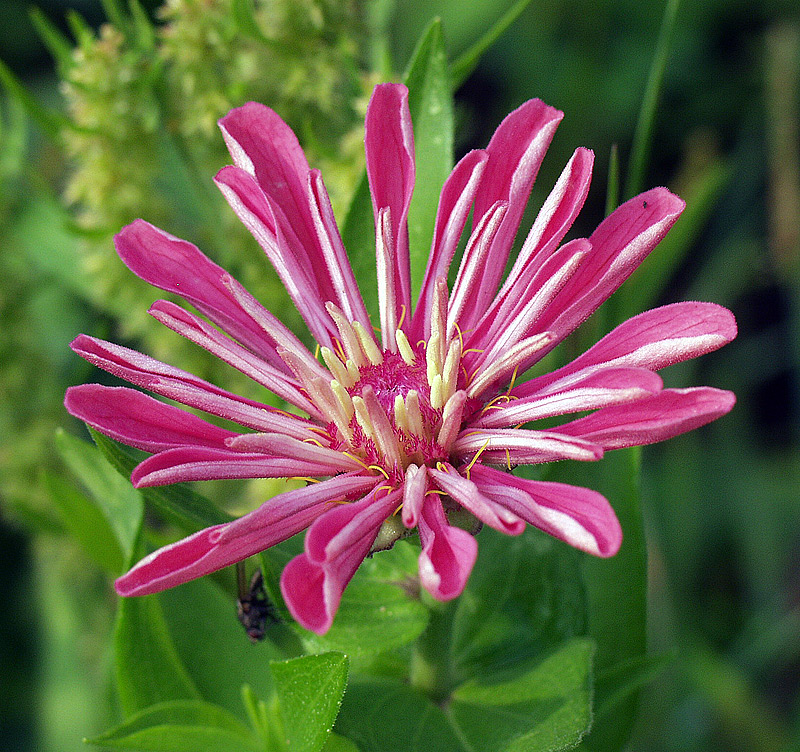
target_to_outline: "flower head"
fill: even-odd
[[[711,388],[665,389],[656,370],[718,348],[736,336],[734,317],[719,305],[693,302],[668,305],[629,319],[565,367],[521,382],[520,377],[581,324],[629,275],[676,221],[685,204],[664,188],[653,189],[621,205],[587,238],[561,243],[585,201],[594,156],[578,148],[541,209],[505,281],[502,276],[536,173],[562,114],[534,99],[507,116],[485,150],[470,151],[456,166],[442,189],[430,256],[418,299],[412,306],[407,219],[414,179],[414,143],[405,87],[385,83],[375,89],[366,117],[367,168],[375,215],[380,334],[376,334],[355,281],[319,172],[310,169],[294,134],[271,109],[252,103],[232,111],[219,123],[235,163],[218,173],[216,183],[272,262],[320,348],[321,362],[272,314],[194,246],[139,220],[117,234],[116,247],[126,265],[143,279],[190,302],[205,319],[164,299],[149,310],[156,319],[251,377],[303,413],[300,417],[230,393],[189,374],[124,347],[79,335],[72,348],[90,362],[147,390],[243,426],[241,433],[225,429],[133,389],[88,385],[70,388],[65,402],[70,412],[110,437],[152,453],[131,475],[136,487],[221,478],[296,477],[318,480],[276,496],[240,519],[204,530],[152,553],[115,583],[120,595],[151,594],[237,562],[308,528],[304,552],[286,565],[280,583],[288,608],[303,626],[322,634],[330,627],[345,586],[369,551],[390,545],[406,529],[419,529],[419,581],[436,599],[449,600],[461,594],[477,555],[476,538],[451,522],[459,512],[513,536],[529,523],[594,556],[611,556],[620,548],[622,532],[610,504],[599,492],[560,483],[527,480],[512,474],[513,466],[563,460],[598,461],[606,450],[653,443],[707,423],[732,409],[733,394]],[[473,227],[451,290],[445,280],[471,210]],[[533,420],[589,413],[544,430],[529,425]]]

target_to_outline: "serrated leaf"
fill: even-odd
[[[498,683],[483,679],[470,681],[455,690],[448,708],[449,717],[472,749],[488,752],[554,752],[575,747],[591,725],[591,666],[594,647],[592,640],[576,639],[567,643],[535,666],[513,678]]]
[[[87,555],[101,568],[109,574],[118,575],[122,570],[125,561],[121,547],[109,522],[95,503],[67,480],[52,473],[48,473],[43,476],[43,483],[50,499],[59,511],[64,525],[79,543]]]
[[[319,752],[325,744],[338,713],[347,682],[348,658],[340,653],[332,652],[320,655],[306,656],[270,664],[270,671],[273,677],[288,747],[293,752]]]
[[[452,77],[452,86],[454,91],[460,87],[477,66],[481,57],[511,25],[521,14],[532,0],[518,0],[483,36],[453,62],[451,67]]]
[[[113,531],[123,556],[126,561],[132,556],[143,513],[143,504],[139,493],[114,470],[104,459],[97,448],[61,430],[57,430],[55,439],[56,447],[65,463],[86,488],[97,507],[103,514]]]
[[[139,752],[247,752],[261,752],[261,748],[254,734],[243,724],[225,710],[211,704],[196,700],[167,702],[150,706],[137,713],[120,725],[96,737],[89,739],[88,743],[113,749],[132,750]]]
[[[139,493],[162,514],[187,532],[193,532],[209,526],[231,521],[234,518],[218,508],[209,500],[194,491],[185,484],[174,484],[167,486],[141,489]],[[127,448],[89,427],[92,437],[105,458],[124,478],[129,479],[132,471],[139,461]]]
[[[417,560],[418,550],[406,541],[399,541],[392,550],[379,552],[364,562],[345,590],[331,629],[323,636],[303,631],[302,638],[309,652],[336,650],[355,656],[373,654],[395,649],[416,639],[427,626],[429,615],[426,607],[403,587],[417,575]]]
[[[270,661],[282,657],[277,648],[268,640],[255,644],[251,643],[238,620],[235,601],[206,577],[165,591],[158,595],[168,630],[181,662],[203,699],[225,708],[235,714],[242,715],[244,711],[241,699],[242,686],[246,684],[259,696],[268,698],[273,688],[267,665]]]
[[[453,105],[449,69],[440,20],[434,19],[420,38],[404,78],[409,91],[409,107],[414,129],[416,180],[408,217],[408,228],[411,263],[412,299],[416,299],[421,286],[430,250],[441,188],[453,167]]]

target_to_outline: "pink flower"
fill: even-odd
[[[501,279],[536,173],[563,113],[531,100],[505,118],[486,149],[469,152],[456,166],[442,189],[430,256],[418,300],[412,307],[407,220],[415,176],[413,136],[405,86],[384,83],[375,89],[366,118],[367,167],[375,215],[380,326],[378,339],[356,284],[319,171],[310,169],[294,134],[273,111],[254,102],[232,111],[219,123],[235,164],[224,168],[215,179],[231,206],[262,246],[319,345],[323,363],[233,279],[192,245],[139,220],[118,233],[115,247],[128,267],[143,279],[190,302],[206,319],[162,299],[149,310],[158,320],[262,384],[308,417],[299,417],[229,393],[190,374],[123,347],[81,335],[72,348],[90,362],[151,392],[244,426],[239,434],[131,389],[87,384],[69,389],[65,404],[71,413],[112,438],[152,453],[131,475],[135,487],[224,478],[284,477],[323,478],[272,498],[239,520],[204,530],[152,553],[116,581],[117,592],[126,596],[153,593],[236,563],[307,528],[305,551],[286,566],[280,584],[289,610],[303,626],[320,634],[329,629],[348,581],[373,547],[395,540],[399,525],[419,529],[419,581],[436,599],[449,600],[461,594],[477,556],[476,538],[448,521],[452,511],[465,510],[480,522],[515,536],[529,523],[584,551],[607,558],[619,549],[622,532],[610,504],[597,492],[560,483],[526,480],[510,473],[514,465],[601,458],[605,450],[653,443],[701,426],[730,411],[734,395],[714,388],[664,389],[656,370],[721,347],[737,334],[732,313],[717,305],[693,302],[668,305],[631,318],[565,367],[518,384],[520,377],[581,324],[610,296],[663,237],[681,213],[685,203],[662,187],[651,190],[618,207],[589,237],[561,243],[585,200],[591,175],[593,152],[578,148],[541,209],[506,280]],[[474,226],[451,290],[445,281],[470,210]],[[526,427],[534,420],[593,411],[548,430]]]

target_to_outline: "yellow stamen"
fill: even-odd
[[[315,439],[311,438],[307,438],[302,440],[304,441],[302,442],[313,444],[318,446],[323,449],[321,442]]]
[[[355,321],[352,325],[357,337],[361,349],[369,361],[374,365],[380,365],[383,361],[383,356],[380,350],[371,336],[359,321]]]
[[[362,459],[357,456],[347,452],[343,452],[344,455],[352,459],[359,464],[365,469],[371,469]]]
[[[482,446],[476,453],[466,468],[466,472],[468,473],[477,461],[481,454],[486,450],[490,443],[491,439],[487,439],[485,443]]]
[[[322,482],[318,479],[309,477],[301,476],[292,476],[286,480],[291,480],[304,481],[310,483],[317,483]]]
[[[401,304],[401,316],[396,326],[397,330],[401,330],[407,311],[405,304]]]
[[[381,467],[377,465],[370,465],[369,464],[368,469],[375,470],[382,474],[386,479],[387,480],[389,480],[389,476],[387,472]]]
[[[505,449],[508,470],[511,471],[512,469],[510,457],[510,452],[507,446]]]
[[[401,356],[406,363],[410,366],[414,364],[415,360],[415,355],[405,334],[402,330],[398,329],[396,331],[396,342]]]

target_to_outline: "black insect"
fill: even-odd
[[[643,200],[643,208],[647,209],[648,204],[646,200]]]
[[[267,625],[277,623],[281,620],[274,605],[269,601],[264,586],[262,573],[260,569],[255,570],[250,580],[249,587],[245,587],[245,574],[243,566],[237,566],[237,572],[239,591],[239,597],[237,601],[237,615],[251,641],[256,643],[264,639]]]

